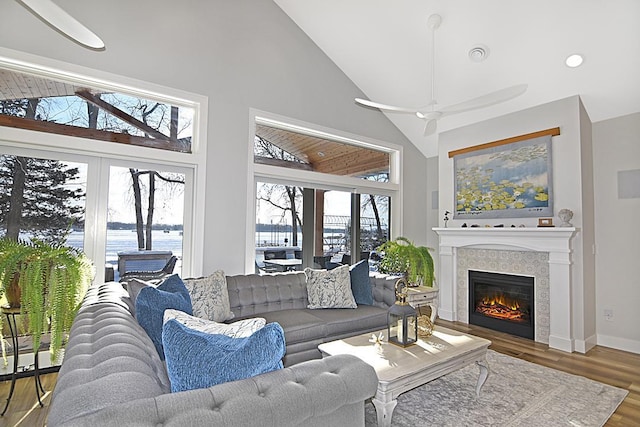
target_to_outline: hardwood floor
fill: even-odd
[[[628,395],[605,425],[609,427],[623,427],[640,426],[640,355],[604,347],[597,346],[586,354],[574,353],[570,354],[557,350],[549,349],[547,345],[536,343],[532,341],[476,326],[444,321],[439,319],[436,324],[491,340],[493,344],[490,348],[498,352],[573,374],[582,376],[628,390]],[[15,392],[7,412],[0,420],[0,427],[8,426],[35,427],[44,426],[51,395],[57,376],[56,372],[42,376],[43,385],[47,393],[43,399],[44,407],[40,409],[35,396],[33,378],[18,379]],[[0,411],[3,407],[9,391],[10,381],[0,382]]]
[[[491,349],[504,354],[569,373],[586,377],[604,383],[628,390],[629,394],[606,423],[606,427],[623,427],[640,426],[640,354],[636,354],[599,346],[595,347],[585,354],[575,353],[566,353],[558,350],[550,349],[547,345],[534,342],[530,340],[472,325],[438,319],[435,324],[485,338],[492,341]]]
[[[45,423],[52,391],[55,385],[57,377],[57,372],[40,376],[42,385],[45,390],[45,395],[41,398],[44,406],[41,408],[38,403],[35,390],[34,379],[33,377],[22,378],[16,381],[15,390],[8,408],[4,416],[0,418],[0,427],[20,426],[23,427],[34,427],[45,426]],[[3,409],[9,392],[11,380],[0,382],[0,412]]]

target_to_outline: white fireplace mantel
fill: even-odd
[[[571,247],[570,240],[577,230],[572,227],[501,228],[493,227],[477,228],[432,228],[439,236],[440,275],[438,284],[440,289],[440,298],[439,316],[446,320],[457,321],[458,317],[456,304],[457,286],[457,248],[477,248],[545,252],[549,253],[550,324],[549,347],[573,353],[575,346],[572,335],[571,304]]]

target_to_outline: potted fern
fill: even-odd
[[[434,263],[428,247],[414,245],[410,240],[404,237],[397,237],[396,239],[385,242],[378,249],[383,255],[378,267],[379,271],[383,273],[404,275],[408,281],[413,286],[422,285],[432,287],[434,280]]]
[[[78,249],[60,244],[50,244],[35,239],[31,242],[2,238],[0,242],[0,296],[4,295],[12,308],[20,307],[22,313],[28,317],[26,332],[33,337],[33,348],[39,348],[42,334],[49,332],[51,337],[50,346],[51,360],[57,362],[64,336],[69,330],[84,295],[93,277],[93,266],[86,256]]]

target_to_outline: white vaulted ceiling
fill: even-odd
[[[436,98],[439,105],[449,105],[520,83],[529,84],[525,95],[500,104],[443,118],[438,122],[438,133],[448,130],[575,95],[580,95],[592,123],[640,111],[640,0],[550,0],[528,1],[498,0],[274,0],[365,94],[367,98],[381,103],[412,107],[424,106],[431,97],[430,31],[426,20],[434,12],[442,16],[442,24],[436,33]],[[387,117],[427,156],[437,155],[437,136],[423,136],[424,122],[409,114],[386,113]],[[489,48],[489,58],[479,63],[469,60],[468,51],[479,43]],[[584,56],[584,64],[574,70],[564,65],[565,57],[578,52]]]

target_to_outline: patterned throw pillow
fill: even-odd
[[[308,309],[333,308],[358,308],[351,289],[350,273],[348,264],[331,270],[316,270],[309,268],[305,269],[309,305]]]
[[[208,334],[188,328],[173,318],[164,324],[162,336],[166,360],[166,364],[172,392],[211,387],[218,384],[250,377],[283,368],[282,359],[286,349],[283,328],[277,323],[269,323],[247,338],[233,338],[219,334]]]
[[[229,324],[215,322],[189,315],[177,310],[169,309],[164,311],[164,324],[170,320],[174,319],[189,328],[195,330],[209,334],[222,334],[234,338],[239,338],[248,337],[258,330],[265,326],[266,322],[265,318],[253,318],[242,320]]]
[[[234,315],[230,308],[230,304],[225,273],[221,270],[219,270],[206,277],[184,279],[185,285],[191,297],[194,316],[213,321],[222,322],[232,319]]]

